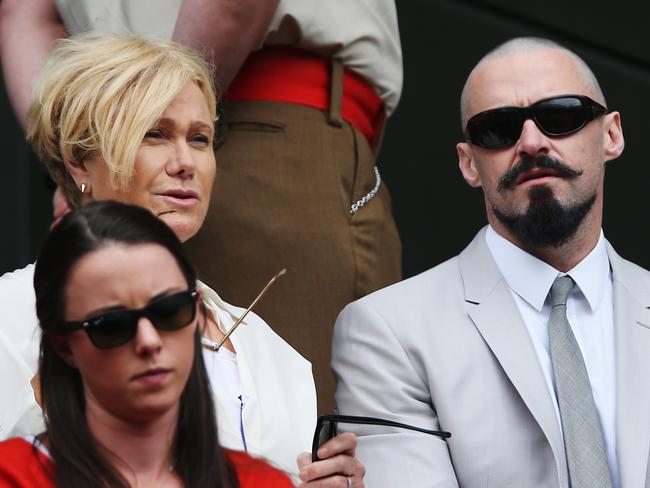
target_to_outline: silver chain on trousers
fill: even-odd
[[[378,166],[374,166],[374,171],[376,180],[375,185],[369,192],[351,206],[349,213],[353,215],[361,208],[367,204],[371,199],[375,197],[379,190],[381,183],[381,179],[379,171],[377,167]]]
[[[550,290],[552,309],[549,321],[549,340],[552,364],[555,380],[555,388],[559,407],[571,488],[612,488],[613,484],[607,461],[603,435],[589,379],[582,355],[566,315],[566,305],[568,297],[575,284],[572,278],[567,275],[556,278]]]

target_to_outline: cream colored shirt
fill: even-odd
[[[345,66],[367,79],[385,103],[389,114],[393,112],[399,101],[403,81],[402,58],[395,4],[394,0],[281,0],[263,40],[264,45],[289,45],[307,49],[342,60]],[[173,32],[174,26],[182,0],[55,0],[60,14],[70,34],[91,31],[136,35],[149,38],[170,39]]]

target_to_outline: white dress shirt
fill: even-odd
[[[228,414],[226,419],[233,424],[240,427],[241,432],[242,444],[237,446],[240,450],[246,450],[245,432],[243,424],[243,410],[248,401],[244,398],[241,379],[237,362],[237,355],[223,346],[217,351],[202,347],[204,363],[213,394],[213,398],[220,398]],[[218,344],[202,336],[202,343],[214,348]],[[220,422],[227,420],[220,416]]]
[[[567,318],[583,356],[603,432],[609,467],[616,488],[620,483],[616,453],[615,402],[616,395],[615,346],[612,274],[602,231],[595,247],[582,261],[566,273],[562,273],[543,261],[529,254],[498,234],[490,225],[486,234],[487,245],[500,271],[509,287],[527,329],[535,350],[554,404],[561,431],[560,416],[554,386],[554,380],[549,347],[548,325],[551,309],[549,293],[551,286],[558,275],[569,274],[576,284],[567,301]]]

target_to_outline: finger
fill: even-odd
[[[352,476],[358,476],[362,478],[365,472],[365,468],[357,458],[347,454],[340,454],[333,457],[308,464],[300,468],[299,476],[302,481],[310,481],[330,477],[337,475]]]
[[[56,189],[52,199],[53,211],[53,217],[58,219],[70,211],[70,207],[62,191],[60,186],[57,186],[57,189]]]
[[[303,467],[308,465],[312,462],[311,459],[311,453],[307,452],[303,452],[298,455],[297,460],[297,464],[299,469],[303,468]]]
[[[55,218],[51,224],[49,229],[50,231],[54,229],[58,224],[61,220],[63,216],[58,216],[60,217]]]
[[[312,481],[300,483],[299,488],[365,488],[362,479],[359,484],[355,484],[355,478],[351,478],[341,475],[339,475]]]
[[[341,434],[334,437],[325,443],[318,449],[317,454],[320,459],[325,459],[341,453],[345,453],[354,456],[355,454],[357,443],[357,438],[355,434],[348,432]]]

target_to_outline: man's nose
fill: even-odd
[[[543,133],[540,130],[532,119],[526,119],[523,125],[521,133],[516,145],[517,151],[519,156],[535,156],[548,153],[549,149],[549,138]]]

